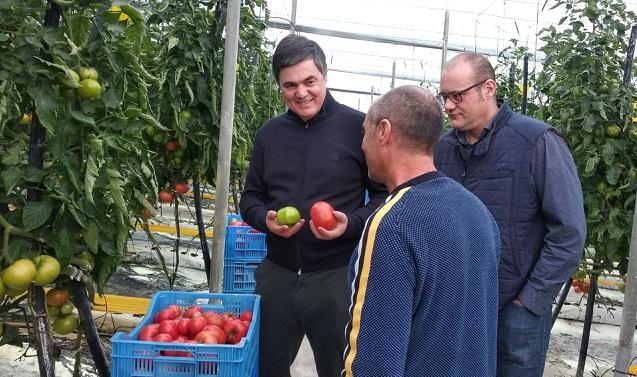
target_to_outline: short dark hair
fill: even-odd
[[[462,52],[455,56],[445,64],[444,69],[445,70],[452,67],[457,63],[463,62],[467,63],[472,67],[474,78],[476,82],[489,80],[487,79],[495,80],[495,71],[492,65],[484,55],[473,52]]]
[[[327,67],[325,55],[320,46],[314,41],[302,36],[294,34],[290,34],[282,39],[277,46],[273,55],[272,66],[273,75],[278,84],[281,69],[294,65],[307,59],[311,58],[322,75],[325,76],[327,72]]]
[[[388,119],[398,132],[400,145],[408,149],[433,154],[442,130],[442,116],[440,106],[433,94],[421,87],[413,85],[406,85],[391,90],[374,102],[368,112],[368,120],[372,126],[376,126],[383,119]]]

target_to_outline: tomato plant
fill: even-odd
[[[543,70],[537,77],[538,90],[542,93],[543,105],[536,114],[560,130],[571,148],[583,188],[588,232],[587,245],[595,250],[594,254],[588,256],[605,269],[613,270],[613,263],[618,263],[619,272],[625,272],[627,267],[630,234],[637,184],[631,176],[637,156],[637,141],[630,137],[633,116],[637,115],[633,105],[637,96],[632,82],[627,86],[621,83],[630,27],[637,19],[634,13],[626,10],[625,4],[617,0],[598,2],[580,2],[568,0],[557,2],[556,6],[563,6],[566,12],[560,23],[567,26],[558,31],[553,25],[543,31],[542,39],[545,43],[541,50],[547,57],[543,64]]]
[[[314,203],[310,209],[310,214],[311,220],[315,227],[321,227],[327,230],[332,230],[336,225],[336,219],[333,214],[334,210],[330,204],[324,201],[319,201]]]

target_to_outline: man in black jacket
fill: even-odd
[[[364,114],[336,102],[326,88],[326,64],[324,52],[315,42],[299,35],[288,35],[279,42],[273,57],[273,73],[288,108],[287,112],[266,122],[257,133],[245,186],[240,203],[242,219],[253,227],[267,233],[268,254],[255,273],[256,293],[261,295],[260,350],[259,374],[263,377],[290,377],[290,367],[296,356],[305,334],[313,350],[319,377],[338,377],[343,369],[344,329],[349,318],[350,290],[347,281],[347,266],[367,218],[386,198],[386,190],[380,185],[369,180],[367,166],[361,149]],[[320,200],[330,203],[338,224],[330,230],[315,226],[308,218],[310,207]],[[293,226],[279,225],[276,210],[286,206],[294,206],[300,211],[302,219]],[[365,190],[371,199],[365,204]]]

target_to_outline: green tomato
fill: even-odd
[[[61,314],[61,312],[60,307],[47,305],[47,313],[50,318],[55,318],[60,316]]]
[[[6,293],[6,286],[5,288],[3,281],[2,283],[2,279],[0,279],[0,301],[2,301],[3,300]]]
[[[291,226],[295,224],[300,221],[301,217],[300,212],[295,207],[291,206],[287,206],[282,208],[277,211],[277,222],[281,225],[286,225]]]
[[[186,124],[192,117],[192,116],[191,112],[187,110],[183,110],[182,112],[181,110],[181,118]]]
[[[35,285],[44,286],[49,284],[57,278],[61,271],[61,267],[57,259],[51,256],[47,255],[41,255],[34,258],[35,265],[37,270],[35,278]]]
[[[149,137],[153,138],[154,137],[156,133],[156,128],[151,125],[149,125],[144,128],[144,130],[145,134]]]
[[[637,127],[633,126],[628,131],[628,135],[629,137],[632,141],[637,142]]]
[[[56,318],[52,326],[55,332],[61,335],[65,335],[70,333],[74,331],[78,328],[79,324],[79,317],[74,314],[70,315]]]
[[[68,302],[61,306],[60,307],[60,311],[62,315],[68,315],[72,313],[75,308],[73,304],[70,302]]]
[[[28,259],[19,259],[9,266],[9,267],[2,271],[2,279],[5,286],[18,293],[27,289],[29,285],[34,279],[36,277],[37,271],[36,267],[32,261]]]
[[[79,97],[83,99],[93,99],[98,98],[101,94],[101,89],[102,91],[100,84],[96,80],[92,79],[85,79],[80,82],[80,86],[77,90]]]
[[[607,192],[609,188],[607,184],[604,182],[602,181],[597,184],[596,189],[598,193],[603,194],[607,193]]]
[[[163,143],[164,137],[161,133],[156,133],[152,138],[155,143],[159,144]]]
[[[606,128],[606,136],[613,138],[617,138],[621,133],[621,128],[613,123]]]
[[[96,69],[91,67],[83,67],[79,68],[79,75],[80,79],[84,80],[85,79],[90,79],[97,80],[99,76],[99,75]]]

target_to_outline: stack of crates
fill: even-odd
[[[258,350],[260,307],[260,299],[258,295],[248,294],[219,294],[199,292],[160,291],[153,296],[148,311],[140,323],[128,334],[116,332],[111,339],[111,377],[237,377],[258,376]],[[193,305],[200,305],[204,311],[213,310],[220,313],[231,312],[237,315],[249,309],[254,314],[246,337],[236,344],[199,344],[144,341],[137,340],[143,326],[153,323],[155,315],[161,310],[175,303],[183,310]],[[185,356],[166,356],[166,351],[176,351]]]
[[[223,289],[225,293],[253,293],[256,285],[254,273],[261,261],[267,254],[265,234],[257,231],[249,226],[230,226],[230,220],[242,221],[240,215],[234,214],[228,214],[226,221],[226,230],[224,254],[224,268]]]

